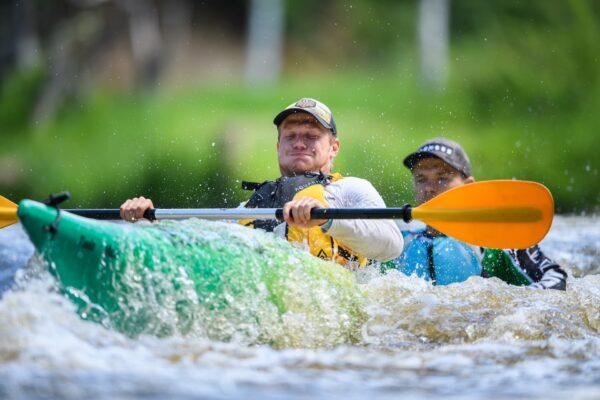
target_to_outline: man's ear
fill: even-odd
[[[470,176],[465,179],[464,183],[467,184],[475,182],[475,180],[473,176]]]
[[[332,152],[333,152],[332,156],[335,157],[339,151],[340,146],[340,142],[338,138],[336,137],[335,136],[331,143],[332,147]]]

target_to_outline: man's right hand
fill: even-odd
[[[138,220],[143,218],[144,213],[147,209],[154,208],[152,201],[143,197],[136,197],[138,198],[128,199],[122,204],[120,208],[120,215],[123,220],[130,222],[134,222]]]
[[[302,228],[308,228],[325,224],[329,220],[325,219],[311,219],[310,215],[312,208],[324,208],[325,206],[315,199],[311,197],[303,196],[301,198],[287,202],[283,208],[283,213],[284,221],[290,225],[295,225]]]

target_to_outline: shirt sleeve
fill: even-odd
[[[544,289],[549,289],[566,290],[567,273],[555,262],[546,256],[537,244],[527,249],[510,251],[509,254],[515,263],[529,276],[532,281],[530,287]]]
[[[348,246],[354,251],[370,259],[381,261],[387,261],[398,257],[403,249],[403,238],[399,228],[393,220],[364,220],[341,219],[332,221],[327,233],[340,242]],[[363,179],[348,177],[332,183],[325,188],[325,196],[331,208],[382,208],[386,207],[383,199],[371,183]]]

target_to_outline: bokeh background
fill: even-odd
[[[241,190],[240,180],[259,181],[277,178],[275,114],[300,97],[315,97],[332,108],[343,142],[335,170],[371,180],[391,206],[413,201],[410,174],[402,165],[402,158],[429,138],[444,136],[461,142],[471,158],[476,179],[518,178],[543,182],[552,190],[559,213],[598,212],[600,201],[600,2],[593,0],[537,1],[415,0],[255,0],[249,1],[135,0],[7,0],[0,2],[0,193],[16,201],[25,197],[43,199],[50,193],[68,189],[74,195],[68,207],[118,207],[125,198],[139,195],[150,196],[159,207],[192,207],[235,206],[250,194]]]

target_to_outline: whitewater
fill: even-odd
[[[60,292],[45,263],[34,255],[33,247],[19,225],[1,230],[0,238],[0,398],[172,398],[176,399],[203,398],[363,398],[370,395],[380,398],[491,398],[600,399],[600,218],[591,216],[556,216],[549,234],[540,245],[546,254],[558,262],[569,274],[566,292],[510,286],[498,280],[474,277],[463,283],[438,288],[416,277],[408,277],[394,271],[382,276],[377,268],[357,272],[361,294],[360,315],[351,335],[334,335],[330,330],[344,321],[335,321],[337,313],[328,314],[328,296],[323,295],[318,307],[306,308],[304,312],[280,315],[259,297],[245,296],[240,309],[249,308],[263,317],[251,323],[245,320],[226,336],[218,336],[209,328],[225,323],[222,315],[204,316],[198,329],[174,330],[168,335],[151,334],[129,335],[83,318],[75,305]],[[297,271],[303,271],[302,259],[288,260],[289,244],[250,229],[247,234],[280,249],[282,259],[297,263]],[[305,287],[300,278],[290,284],[297,294],[326,289]],[[224,235],[224,226],[201,222],[211,235]]]

